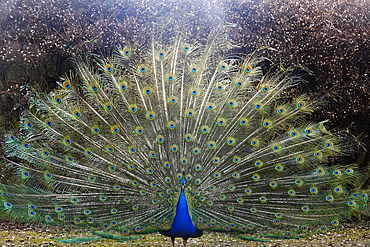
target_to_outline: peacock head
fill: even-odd
[[[180,180],[181,186],[181,190],[184,190],[186,182],[184,179],[182,179]],[[183,178],[185,176],[185,172],[183,170]]]

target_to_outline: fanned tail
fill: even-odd
[[[355,165],[327,167],[328,158],[351,152],[351,137],[342,137],[326,130],[323,123],[307,122],[307,118],[321,104],[305,95],[289,96],[301,80],[292,69],[275,69],[264,75],[261,66],[262,59],[257,52],[244,56],[228,50],[226,30],[217,27],[206,39],[195,42],[180,31],[154,36],[148,45],[136,46],[129,44],[117,47],[111,57],[94,56],[91,63],[74,57],[73,64],[77,74],[65,75],[59,82],[60,88],[50,93],[36,92],[29,111],[23,111],[20,134],[7,134],[5,144],[6,162],[16,169],[21,185],[1,186],[1,210],[10,218],[30,222],[43,222],[55,224],[77,224],[99,229],[95,233],[102,237],[116,237],[99,231],[103,229],[114,229],[126,235],[171,229],[181,189],[180,181],[186,181],[185,192],[190,215],[197,228],[228,232],[282,232],[287,237],[319,227],[324,232],[329,225],[338,226],[340,221],[360,212],[367,205],[368,191],[353,190],[353,185],[360,174],[355,171]]]

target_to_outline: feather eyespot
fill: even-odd
[[[194,155],[198,155],[202,152],[201,151],[199,147],[195,147],[195,149],[194,147],[192,151]]]
[[[263,126],[266,128],[272,127],[271,126],[271,122],[267,120],[263,122]]]
[[[148,111],[146,114],[147,119],[152,120],[155,118],[155,113],[152,111]]]
[[[93,85],[92,83],[90,87],[93,92],[97,92],[98,88],[98,86],[97,85],[93,83]]]
[[[301,209],[303,212],[308,212],[309,211],[309,207],[305,205],[306,206],[302,206]]]
[[[167,127],[168,125],[169,129],[173,130],[176,126],[176,123],[174,121],[170,121],[169,123],[168,121]]]
[[[296,131],[291,131],[290,133],[291,137],[297,137],[298,136],[298,132]]]
[[[52,174],[50,172],[46,171],[45,170],[44,177],[49,180],[50,179],[52,178]]]
[[[242,126],[246,126],[248,124],[248,120],[246,118],[242,118],[241,120],[240,118],[240,125]]]
[[[218,164],[220,162],[220,158],[218,157],[214,157],[212,162],[214,163],[212,164]]]
[[[29,216],[33,217],[37,214],[32,210],[29,210],[28,213]]]
[[[196,164],[198,165],[195,165],[195,170],[197,171],[201,171],[202,168],[200,164]]]
[[[195,74],[196,73],[198,69],[196,65],[192,65],[194,66],[191,66],[191,72]]]
[[[234,107],[235,105],[235,101],[233,100],[229,100],[227,104],[229,107]]]
[[[14,140],[15,142],[15,137],[11,134],[8,134],[8,140],[13,142]]]
[[[305,102],[304,101],[301,101],[297,102],[297,106],[300,110],[301,109],[305,107]]]
[[[174,154],[175,153],[178,151],[178,146],[174,144],[174,145],[171,146],[171,150]]]
[[[69,80],[65,80],[63,84],[63,86],[66,90],[70,90],[71,88],[71,82],[70,84]]]
[[[169,100],[172,105],[175,105],[177,101],[177,98],[174,96],[172,96],[172,98],[171,96]]]
[[[206,107],[207,110],[210,111],[214,110],[214,106],[215,107],[213,103],[208,103]]]
[[[263,162],[261,160],[257,160],[255,163],[255,166],[259,168],[263,166]]]
[[[27,142],[22,142],[22,146],[26,149],[29,149],[30,146],[29,145]]]
[[[328,202],[332,202],[334,199],[335,198],[331,195],[328,195],[326,198],[326,199]]]
[[[45,221],[49,223],[50,222],[52,222],[52,218],[48,215],[45,215]]]
[[[70,145],[72,142],[70,138],[69,137],[65,137],[63,141],[65,145]]]
[[[254,174],[252,177],[252,178],[254,181],[258,181],[260,179],[260,175],[258,174]]]
[[[209,127],[205,125],[201,127],[203,135],[204,134],[205,134],[209,132]]]
[[[281,165],[279,164],[275,166],[275,170],[279,171],[280,172],[284,170],[284,167]]]
[[[252,67],[251,66],[247,66],[244,68],[244,72],[247,74],[248,74],[252,71]]]
[[[94,134],[99,134],[100,133],[100,129],[96,126],[93,126],[91,129]]]
[[[302,231],[304,232],[308,231],[308,226],[304,225],[302,225],[301,228]]]
[[[223,62],[223,63],[220,64],[220,68],[221,70],[225,70],[229,67],[228,66],[227,64]]]
[[[277,152],[281,150],[281,146],[277,144],[276,143],[273,147],[273,151]]]
[[[257,147],[259,144],[259,140],[255,139],[252,139],[251,144],[252,146]]]
[[[139,126],[138,125],[135,129],[135,131],[138,135],[142,135],[144,132],[143,128]]]
[[[127,83],[125,82],[121,82],[120,84],[120,88],[122,91],[126,91],[127,87]]]
[[[330,141],[329,141],[325,143],[325,147],[328,148],[332,148],[333,147],[333,143]]]
[[[114,154],[114,148],[112,146],[108,145],[107,147],[106,145],[106,150],[107,152],[112,154],[113,152]]]
[[[286,109],[283,107],[281,107],[277,109],[277,113],[280,115],[284,115],[285,112],[286,114]]]
[[[262,87],[262,91],[265,93],[269,91],[270,89],[271,88],[267,85],[265,85]]]
[[[269,183],[270,187],[275,188],[277,187],[277,182],[273,181]]]
[[[67,155],[66,157],[66,161],[69,163],[73,162],[74,160],[73,156]]]
[[[158,53],[158,57],[161,59],[162,58],[164,58],[165,54],[165,52],[162,48]]]
[[[186,165],[188,163],[188,159],[184,157],[181,159],[181,163],[182,165]]]
[[[164,142],[164,137],[162,135],[158,135],[157,138],[157,142],[161,144]]]
[[[169,162],[167,161],[165,161],[163,166],[167,169],[170,169],[171,166]]]
[[[183,47],[185,52],[188,52],[190,49],[190,45],[186,43],[186,45],[185,43]]]
[[[186,116],[190,118],[192,118],[194,115],[194,111],[191,109],[187,109],[186,112]]]
[[[214,149],[216,147],[216,143],[213,141],[209,141],[207,144],[208,148],[210,149]]]
[[[107,111],[111,111],[113,108],[112,104],[111,103],[107,103],[105,104],[105,108]]]
[[[218,125],[221,126],[225,126],[226,124],[225,125],[226,122],[224,118],[221,118],[217,120]]]
[[[238,80],[236,83],[236,86],[239,87],[243,86],[243,81],[242,80]]]
[[[290,196],[295,196],[296,194],[295,190],[289,190],[288,193]]]
[[[187,142],[191,142],[193,140],[193,136],[189,133],[185,135],[185,139]]]
[[[107,64],[106,67],[106,71],[109,73],[111,73],[113,70],[112,66],[109,64]]]
[[[129,109],[131,113],[136,113],[137,111],[137,106],[134,104],[133,104],[129,106]]]
[[[62,101],[60,97],[58,96],[54,96],[54,102],[58,104],[61,104]]]
[[[126,49],[125,47],[122,51],[123,55],[127,57],[127,55],[128,57],[131,53],[130,49],[126,47]]]
[[[326,172],[325,171],[324,169],[320,167],[320,169],[319,167],[316,171],[317,174],[322,175]]]
[[[256,103],[255,105],[255,109],[258,110],[262,109],[262,104],[260,103]]]
[[[146,65],[143,64],[139,66],[139,71],[143,74],[145,74],[147,72],[147,68]]]
[[[150,87],[146,87],[144,90],[145,94],[150,95],[152,94],[152,89]]]
[[[196,96],[198,94],[198,90],[196,88],[192,88],[190,91],[192,96]]]
[[[47,150],[43,150],[42,153],[43,156],[45,157],[49,157],[50,155],[50,154]]]
[[[305,132],[307,135],[311,135],[313,133],[313,129],[311,128],[307,128],[305,131]]]
[[[227,145],[235,145],[236,140],[234,139],[236,138],[231,137],[227,139]]]
[[[233,158],[233,162],[237,164],[240,162],[241,158],[237,156],[234,156]]]

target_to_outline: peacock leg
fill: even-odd
[[[187,239],[183,239],[183,246],[186,247]]]
[[[171,238],[172,247],[176,246],[175,245],[175,238]]]

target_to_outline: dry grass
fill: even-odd
[[[0,224],[0,246],[71,246],[75,245],[90,246],[171,246],[169,238],[158,234],[141,235],[138,239],[122,242],[106,239],[100,239],[95,241],[85,242],[75,244],[59,242],[56,238],[74,238],[95,237],[90,232],[79,229],[73,229],[69,231],[64,229],[52,228],[46,228],[30,227],[12,222],[5,221]],[[343,225],[338,229],[329,231],[325,234],[311,233],[311,235],[305,236],[298,239],[272,239],[268,242],[263,242],[247,241],[236,238],[232,235],[210,232],[206,232],[201,238],[195,239],[189,239],[187,246],[268,246],[272,247],[285,246],[370,246],[370,224],[364,225]],[[176,246],[182,246],[182,240],[177,238]]]

